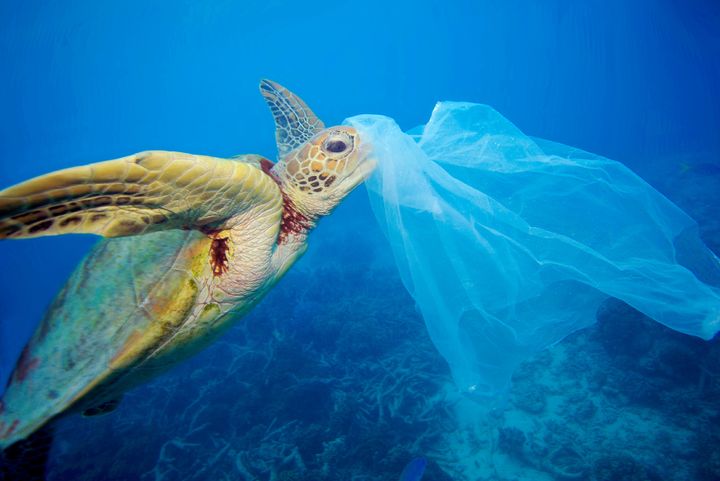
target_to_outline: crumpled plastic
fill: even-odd
[[[695,221],[622,164],[571,147],[529,137],[489,106],[456,102],[438,102],[428,123],[405,134],[391,118],[365,114],[345,120],[372,144],[378,167],[366,184],[374,213],[389,240],[403,283],[416,302],[435,346],[447,361],[457,386],[464,392],[493,397],[506,393],[513,370],[532,354],[595,322],[598,308],[609,296],[620,299],[658,322],[683,333],[710,339],[720,328],[720,260],[701,242]]]

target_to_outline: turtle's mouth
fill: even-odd
[[[377,160],[372,154],[372,146],[366,142],[359,146],[358,159],[358,164],[353,174],[358,174],[361,178],[360,182],[365,181],[373,172],[377,165]]]
[[[358,146],[357,159],[356,163],[353,169],[341,182],[342,186],[346,189],[345,195],[362,183],[371,175],[377,165],[377,161],[372,154],[372,146],[366,143],[363,143]]]

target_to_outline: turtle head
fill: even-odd
[[[374,161],[368,158],[369,150],[353,127],[339,126],[323,130],[305,142],[278,162],[274,169],[280,180],[282,189],[301,213],[311,218],[316,218],[330,213],[349,193],[369,176],[375,165]]]
[[[279,160],[271,170],[280,183],[284,194],[300,214],[312,220],[328,214],[356,187],[366,179],[375,167],[375,161],[369,158],[369,145],[364,143],[355,128],[344,126],[326,128],[323,124],[300,98],[278,84],[264,79],[260,85],[261,92],[270,107],[276,123],[276,138]]]

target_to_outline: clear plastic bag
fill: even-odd
[[[391,118],[363,114],[346,120],[372,143],[379,167],[366,183],[373,209],[389,240],[405,286],[417,302],[433,342],[449,364],[460,390],[490,396],[506,391],[513,369],[531,354],[595,322],[597,308],[609,295],[621,299],[650,317],[675,330],[709,340],[720,328],[720,261],[698,238],[696,222],[622,164],[562,145],[528,137],[489,106],[468,103],[439,102],[427,124],[404,134]]]

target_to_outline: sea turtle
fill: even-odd
[[[75,271],[56,298],[18,360],[0,403],[0,451],[27,437],[56,418],[68,413],[101,414],[115,409],[123,393],[204,348],[256,304],[306,250],[308,232],[371,173],[375,163],[355,129],[343,126],[326,128],[302,100],[278,84],[264,79],[259,87],[275,118],[278,163],[255,154],[227,159],[165,151],[148,151],[114,160],[53,172],[0,191],[0,238],[13,239],[72,233],[92,233],[104,236]]]

